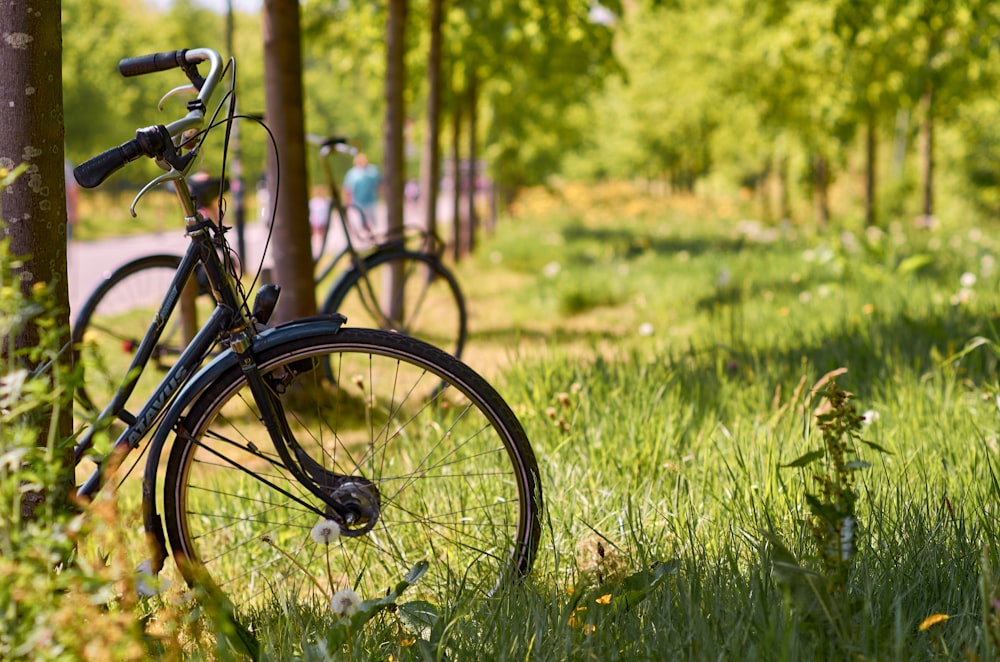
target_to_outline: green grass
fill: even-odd
[[[359,634],[352,651],[357,657],[417,659],[423,644],[452,659],[842,659],[855,656],[878,659],[993,658],[998,615],[989,602],[997,595],[997,411],[995,243],[983,229],[948,221],[935,231],[918,230],[904,220],[882,233],[763,227],[726,216],[703,217],[663,200],[632,216],[567,197],[546,213],[505,219],[472,260],[458,266],[474,309],[468,362],[490,375],[524,422],[542,467],[548,513],[545,536],[532,580],[516,594],[479,606],[442,606],[447,625],[439,638],[427,631],[410,647],[400,645],[415,637],[404,621],[387,615]],[[818,603],[786,591],[773,577],[774,551],[762,533],[771,532],[811,568],[805,491],[812,488],[811,469],[780,468],[816,445],[808,391],[824,374],[842,366],[849,370],[836,381],[854,395],[857,409],[878,413],[862,436],[892,452],[859,451],[873,466],[860,472],[858,553],[851,567],[844,624],[838,634],[816,610]],[[616,613],[594,600],[657,562],[670,563],[670,573],[639,604]],[[923,632],[917,626],[931,614],[948,614],[950,619]],[[279,638],[269,643],[273,652],[298,650],[296,640]],[[964,355],[960,352],[977,336],[990,341]],[[962,275],[976,274],[976,282],[962,295]]]
[[[536,568],[527,583],[489,601],[435,605],[416,618],[412,606],[384,612],[348,635],[352,659],[695,659],[995,659],[1000,628],[1000,544],[997,470],[1000,448],[997,246],[988,229],[964,218],[944,219],[936,230],[917,229],[905,218],[883,232],[765,225],[743,221],[732,204],[636,197],[628,190],[566,188],[557,197],[529,193],[471,258],[456,266],[472,310],[468,362],[490,378],[521,418],[539,458],[547,510]],[[807,525],[806,492],[813,489],[815,468],[782,467],[819,445],[813,412],[822,399],[810,390],[825,374],[846,367],[836,382],[854,395],[856,410],[873,412],[861,435],[889,452],[858,448],[870,466],[858,472],[857,548],[844,589],[836,596],[839,618],[824,617],[820,600],[781,578],[779,540],[807,569],[822,572]],[[268,659],[335,657],[329,633],[339,620],[323,608],[276,603],[247,616]],[[949,619],[922,632],[919,625],[934,613]]]

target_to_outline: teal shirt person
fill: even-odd
[[[354,166],[346,173],[343,184],[343,189],[346,194],[346,203],[358,206],[362,211],[369,222],[375,222],[375,210],[379,195],[379,188],[381,184],[381,173],[378,167],[368,162],[367,157],[363,154],[358,154],[354,160]]]

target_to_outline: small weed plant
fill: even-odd
[[[861,437],[864,419],[854,408],[852,395],[837,384],[835,376],[846,371],[840,370],[826,375],[812,391],[821,395],[821,403],[813,414],[821,439],[820,447],[812,450],[784,466],[804,470],[810,484],[804,496],[808,510],[806,523],[811,550],[800,560],[770,531],[764,535],[773,547],[773,577],[783,590],[790,607],[805,616],[805,621],[833,636],[834,640],[849,648],[852,644],[852,620],[858,616],[860,602],[854,599],[850,585],[852,565],[858,550],[859,527],[857,472],[872,465],[859,457],[859,444],[879,453],[887,453],[885,449]],[[806,425],[807,436],[812,426]]]

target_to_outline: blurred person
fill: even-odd
[[[376,226],[376,208],[379,197],[379,191],[382,180],[381,173],[378,167],[369,163],[365,154],[359,152],[354,159],[354,166],[346,173],[343,183],[343,188],[345,195],[345,202],[348,206],[352,204],[359,207],[370,225]]]
[[[313,241],[318,245],[322,244],[327,231],[331,211],[330,207],[331,203],[330,199],[326,194],[324,187],[320,186],[315,186],[309,200],[309,219]]]

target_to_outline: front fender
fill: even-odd
[[[142,508],[145,533],[151,548],[152,572],[159,572],[168,553],[161,517],[157,511],[156,496],[156,478],[163,451],[170,436],[176,429],[185,410],[204,390],[239,363],[238,357],[228,348],[202,368],[185,384],[169,406],[150,443],[142,483]],[[297,319],[260,332],[253,340],[250,351],[254,354],[268,350],[283,343],[308,337],[325,336],[337,333],[346,320],[343,315],[334,313]]]

